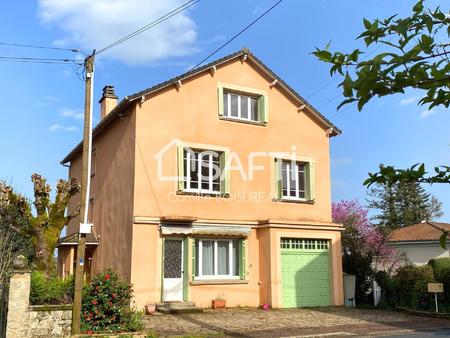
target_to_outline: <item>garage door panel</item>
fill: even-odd
[[[290,239],[288,244],[286,239],[282,239],[281,248],[281,266],[282,288],[282,297],[283,307],[321,306],[330,304],[330,275],[328,242],[323,240],[314,240]]]

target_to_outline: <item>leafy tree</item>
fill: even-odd
[[[357,304],[363,304],[371,302],[367,297],[369,291],[372,287],[372,283],[376,270],[381,269],[391,271],[397,264],[400,260],[399,256],[394,248],[388,245],[385,235],[369,223],[368,216],[368,211],[360,205],[358,201],[341,201],[332,203],[332,210],[333,222],[344,224],[345,229],[342,233],[342,245],[343,267],[344,272],[355,275],[356,277],[356,285],[355,296]]]
[[[385,19],[363,19],[365,30],[356,38],[364,40],[366,47],[374,45],[385,50],[371,58],[365,59],[361,50],[356,49],[349,53],[337,52],[329,52],[330,43],[323,49],[318,48],[313,53],[319,60],[331,64],[330,73],[333,77],[337,72],[344,78],[340,85],[343,91],[344,99],[337,108],[356,101],[360,111],[371,98],[401,93],[408,89],[420,90],[423,94],[419,101],[419,105],[428,105],[429,109],[441,106],[448,108],[450,104],[450,44],[447,40],[450,36],[450,15],[443,12],[439,7],[433,10],[424,7],[424,0],[420,0],[413,6],[411,15],[403,18],[393,15]],[[374,183],[390,185],[399,182],[438,183],[450,183],[450,166],[444,165],[435,167],[433,173],[428,172],[422,162],[405,169],[401,169],[381,164],[378,172],[370,173],[364,184],[370,187]],[[449,232],[444,231],[440,239],[441,246],[445,247]]]
[[[34,200],[32,204],[22,195],[14,191],[12,187],[5,184],[0,196],[0,216],[1,220],[23,237],[28,238],[32,245],[36,268],[48,275],[55,273],[54,251],[61,232],[65,225],[74,217],[78,214],[78,208],[74,214],[66,216],[66,209],[71,197],[78,193],[79,187],[74,178],[69,181],[61,180],[57,181],[56,194],[54,201],[52,202],[50,197],[51,189],[42,176],[34,173],[31,177],[34,187]]]
[[[378,185],[369,191],[368,207],[377,210],[379,213],[373,217],[380,228],[387,232],[413,224],[431,220],[436,217],[442,217],[442,203],[425,191],[423,187],[417,183],[413,182],[401,182],[391,185]]]
[[[337,108],[356,101],[360,111],[367,102],[376,96],[380,97],[397,93],[403,93],[408,89],[420,90],[423,94],[419,101],[419,105],[428,105],[429,109],[440,106],[448,108],[450,104],[450,44],[448,40],[450,33],[450,15],[443,12],[439,7],[433,10],[424,7],[424,1],[420,0],[413,6],[411,16],[401,18],[397,15],[393,15],[388,18],[371,20],[363,19],[365,30],[357,37],[364,40],[366,48],[376,44],[383,51],[371,58],[365,58],[364,54],[360,49],[356,49],[349,53],[337,52],[329,52],[329,45],[324,49],[317,49],[313,54],[320,60],[331,64],[330,75],[339,74],[343,76],[342,87],[344,99]],[[450,166],[440,166],[434,168],[434,173],[427,172],[424,164],[418,164],[406,169],[398,169],[392,166],[380,165],[379,171],[375,173],[370,173],[364,184],[369,186],[374,183],[387,184],[402,181],[425,183],[450,183]]]

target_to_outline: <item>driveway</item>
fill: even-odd
[[[145,326],[147,331],[156,333],[163,337],[181,336],[186,335],[204,337],[219,337],[311,337],[324,335],[328,337],[353,336],[376,336],[405,335],[431,331],[450,329],[450,320],[436,319],[411,315],[392,311],[335,307],[318,308],[284,309],[266,311],[257,309],[206,310],[202,313],[183,315],[166,315],[158,314],[145,317]]]

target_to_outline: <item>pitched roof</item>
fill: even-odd
[[[78,233],[74,233],[74,234],[63,237],[58,240],[57,247],[62,246],[69,245],[77,245],[78,243]],[[86,235],[86,245],[98,245],[99,243],[98,239],[96,238],[94,234],[90,233]]]
[[[394,231],[390,234],[388,238],[389,242],[404,242],[427,241],[439,241],[440,236],[442,235],[442,231],[450,231],[450,224],[446,223],[430,222],[428,221],[408,226]]]
[[[153,86],[131,95],[125,96],[115,108],[103,119],[97,125],[92,132],[94,138],[110,124],[115,118],[120,117],[126,108],[134,101],[172,85],[178,82],[208,70],[214,67],[225,63],[236,58],[244,56],[252,62],[270,78],[276,81],[277,86],[281,87],[284,91],[299,102],[299,106],[304,105],[307,107],[310,113],[331,130],[330,136],[340,135],[342,131],[323,115],[313,106],[309,103],[298,93],[286,83],[267,66],[246,48],[211,62],[201,67],[196,68],[178,76]],[[76,153],[82,149],[82,141],[60,162],[63,164],[68,163]]]

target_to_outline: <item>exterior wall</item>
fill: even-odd
[[[188,257],[184,257],[188,263],[188,282],[187,300],[195,302],[198,307],[210,307],[212,300],[219,296],[226,299],[228,307],[246,306],[255,307],[268,302],[274,309],[283,307],[281,300],[282,291],[281,284],[281,262],[280,237],[287,237],[321,239],[327,239],[331,241],[330,252],[330,286],[331,294],[330,305],[343,305],[343,292],[341,242],[341,231],[323,230],[277,228],[273,227],[259,228],[254,227],[247,239],[245,247],[245,280],[221,282],[217,284],[213,281],[194,281],[192,275],[193,271],[192,262],[192,236],[188,240]],[[134,224],[134,238],[147,239],[136,241],[139,245],[133,246],[132,275],[136,306],[139,310],[149,303],[157,303],[161,301],[162,285],[162,238],[156,224]]]
[[[14,272],[10,280],[8,311],[8,315],[6,337],[11,338],[27,338],[50,337],[56,338],[63,337],[71,337],[71,320],[72,314],[71,305],[67,306],[29,306],[30,284],[30,272]]]
[[[269,229],[270,251],[270,280],[263,281],[263,283],[270,286],[270,298],[272,307],[279,308],[283,306],[282,302],[281,273],[281,263],[280,240],[283,237],[301,238],[322,239],[327,239],[331,241],[330,254],[330,282],[331,298],[330,303],[333,305],[343,305],[343,278],[341,248],[341,235],[340,231],[328,231],[309,229],[291,229],[282,227],[278,228],[273,227]]]
[[[236,60],[224,66],[218,66],[214,76],[207,72],[192,79],[186,80],[178,90],[174,87],[158,94],[147,96],[146,102],[136,107],[136,143],[137,141],[134,206],[134,216],[157,217],[171,215],[195,217],[199,219],[212,219],[249,221],[274,219],[302,220],[331,223],[330,171],[329,164],[329,141],[325,129],[304,112],[298,113],[298,106],[285,96],[276,86],[271,89],[269,80],[265,78],[249,63]],[[316,164],[315,204],[283,203],[272,201],[269,194],[274,192],[273,167],[272,159],[268,156],[255,158],[255,165],[264,166],[264,170],[254,172],[254,180],[244,180],[238,171],[231,171],[231,198],[221,198],[219,204],[215,198],[194,199],[176,196],[177,182],[159,180],[157,174],[157,162],[154,156],[175,138],[190,144],[225,147],[238,154],[244,168],[248,172],[249,153],[258,151],[271,152],[292,152],[293,146],[297,155],[314,160]],[[266,91],[269,104],[269,114],[267,126],[254,125],[220,119],[218,113],[218,99],[217,88],[219,82],[232,84]],[[176,147],[172,144],[162,156],[162,165],[164,176],[175,176],[177,172]],[[257,193],[262,193],[264,201],[237,201],[232,198],[235,193],[243,194],[246,198]]]
[[[404,253],[409,261],[415,265],[423,265],[427,264],[430,259],[437,258],[450,257],[450,250],[441,248],[438,242],[433,242],[429,243],[425,243],[397,244],[395,246],[400,253]]]
[[[71,246],[62,246],[58,248],[57,265],[57,269],[59,277],[63,278],[70,275],[73,275],[74,271],[73,270],[73,266],[75,251],[75,247]]]
[[[94,233],[100,236],[98,248],[94,251],[92,273],[96,273],[103,269],[110,267],[129,279],[131,274],[132,219],[133,213],[134,162],[135,140],[135,114],[130,109],[122,118],[118,119],[109,126],[109,130],[96,138],[93,146],[96,152],[95,174],[92,178],[91,187],[91,196],[94,200],[93,217]],[[81,171],[81,153],[72,160],[69,175],[80,181]],[[80,217],[76,217],[68,224],[67,235],[77,232]],[[69,212],[71,212],[79,205],[80,197],[79,194],[69,203]]]

